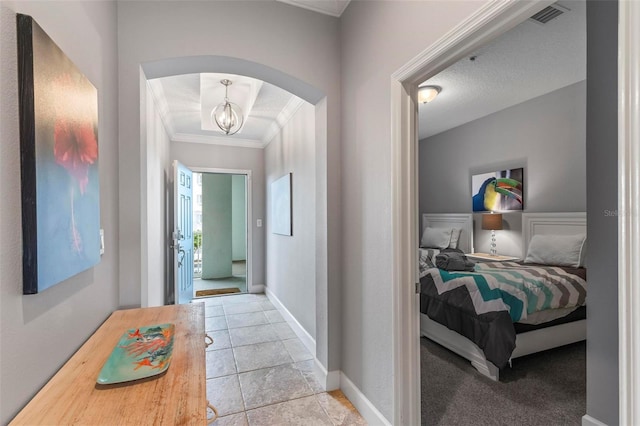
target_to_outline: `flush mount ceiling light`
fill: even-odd
[[[224,79],[219,82],[225,86],[225,95],[224,102],[220,104],[212,111],[211,115],[212,119],[221,130],[227,135],[232,135],[238,132],[242,126],[244,120],[242,110],[237,104],[229,102],[228,97],[228,88],[233,82],[227,79]]]
[[[422,86],[418,88],[418,101],[423,104],[433,101],[440,92],[441,88],[437,86]]]

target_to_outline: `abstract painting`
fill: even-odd
[[[523,210],[523,168],[517,168],[480,174],[472,176],[472,204],[474,212]]]
[[[291,201],[292,199],[291,184],[292,173],[288,173],[271,183],[271,200],[272,204],[271,209],[271,216],[272,232],[278,234],[292,236],[292,206]]]
[[[35,294],[96,265],[100,259],[100,209],[98,171],[98,91],[30,16],[17,14],[20,125],[23,249],[23,294]]]

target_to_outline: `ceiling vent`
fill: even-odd
[[[550,21],[556,18],[569,10],[563,7],[556,4],[554,4],[545,8],[529,18],[541,24],[546,24]]]

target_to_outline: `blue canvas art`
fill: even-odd
[[[100,214],[98,168],[98,105],[97,90],[30,16],[17,15],[20,92],[20,114],[23,220],[23,294],[35,294],[96,265],[100,259]]]

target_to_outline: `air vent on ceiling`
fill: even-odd
[[[541,24],[545,24],[563,14],[569,10],[556,4],[552,4],[529,18]]]

